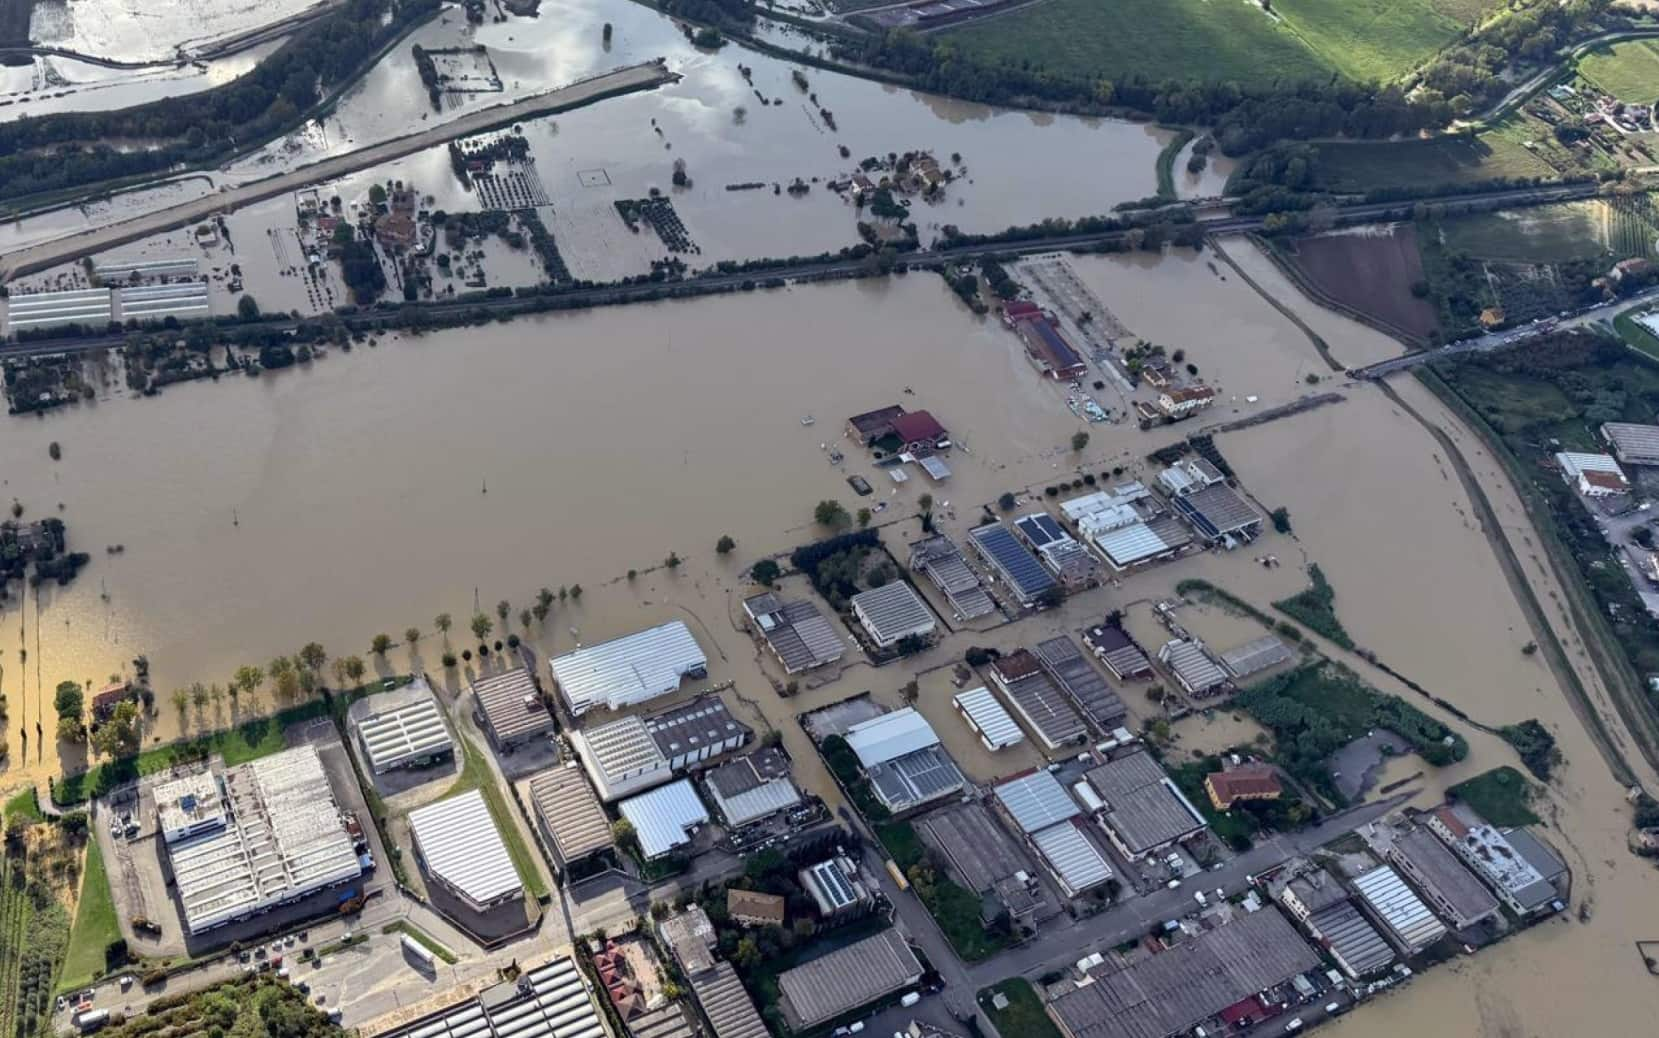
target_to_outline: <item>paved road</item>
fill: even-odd
[[[132,241],[204,220],[218,212],[231,210],[323,181],[333,179],[464,137],[520,121],[580,107],[609,97],[656,87],[679,78],[661,60],[625,67],[529,98],[477,111],[438,126],[340,155],[259,182],[223,189],[218,193],[69,236],[28,246],[0,258],[0,282]]]

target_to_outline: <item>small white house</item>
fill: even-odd
[[[1629,492],[1629,481],[1612,455],[1572,452],[1560,452],[1554,455],[1564,479],[1580,493],[1588,497],[1602,497]]]

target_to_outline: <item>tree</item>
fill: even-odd
[[[583,594],[583,590],[581,584],[573,584],[570,589],[570,598],[574,601],[579,601]]]
[[[79,721],[84,709],[84,698],[81,686],[73,681],[64,681],[57,686],[54,698],[54,709],[59,718],[72,717]]]
[[[327,659],[327,655],[320,643],[312,642],[307,644],[299,651],[299,659],[304,666],[314,673],[320,673],[322,667]]]
[[[1074,451],[1082,452],[1087,446],[1090,441],[1089,432],[1080,430],[1071,436],[1071,446]]]
[[[344,660],[344,673],[353,686],[360,683],[366,672],[366,667],[363,660],[356,655],[348,657]]]
[[[632,847],[637,846],[637,834],[632,823],[625,818],[619,818],[611,824],[611,834],[615,843],[624,847]]]
[[[829,499],[820,501],[814,508],[814,519],[820,525],[832,528],[840,528],[850,523],[850,517],[847,511],[839,502]]]
[[[769,559],[762,559],[753,564],[750,569],[750,578],[761,585],[768,587],[774,586],[781,573],[781,568],[775,560]]]
[[[250,322],[257,321],[261,314],[260,308],[256,300],[250,294],[242,294],[238,300],[237,309],[239,319],[244,322]]]
[[[373,637],[371,644],[371,652],[375,655],[383,657],[391,646],[392,642],[390,636],[381,632]]]
[[[346,659],[342,658],[338,658],[333,661],[332,670],[335,681],[335,687],[343,689],[347,683]]]
[[[140,717],[137,704],[129,700],[118,704],[108,719],[100,727],[93,738],[94,747],[98,752],[111,757],[129,756],[137,752],[141,742]]]
[[[170,698],[175,708],[181,717],[181,723],[188,706],[189,698],[188,692],[182,688],[178,688],[173,691]]]
[[[475,637],[481,641],[486,638],[493,628],[493,623],[486,614],[480,612],[474,615],[470,624],[471,631]]]
[[[1005,492],[998,497],[998,505],[1001,510],[1006,512],[1011,511],[1015,508],[1017,499],[1013,493],[1009,492]]]
[[[1289,534],[1292,530],[1288,511],[1286,507],[1281,506],[1272,510],[1270,514],[1275,531],[1282,534]]]
[[[723,556],[729,554],[735,547],[735,541],[730,535],[722,535],[717,542],[716,547],[717,554]]]
[[[86,740],[86,729],[80,717],[71,715],[64,715],[59,717],[56,730],[57,739],[64,742],[74,744],[83,744]]]
[[[664,561],[665,567],[671,570],[677,569],[683,562],[676,552],[671,551]]]
[[[387,193],[383,185],[376,183],[370,186],[368,193],[369,200],[372,205],[378,206],[385,203],[387,197]]]
[[[521,609],[519,613],[519,618],[520,626],[527,631],[532,625],[533,618],[532,609]]]
[[[507,620],[511,612],[511,608],[510,603],[506,600],[502,600],[497,603],[496,610],[497,615],[502,625],[506,626]]]
[[[254,694],[263,683],[265,678],[265,673],[260,667],[253,665],[244,665],[236,670],[231,680],[246,693],[250,695]]]
[[[406,644],[412,647],[417,644],[421,636],[421,631],[416,627],[412,626],[407,628],[404,633]]]
[[[873,514],[871,510],[867,507],[861,507],[856,514],[857,525],[861,529],[867,528],[872,520]]]
[[[442,654],[441,661],[442,665],[446,670],[455,668],[457,665],[457,658],[453,652],[446,651]]]
[[[443,636],[446,642],[448,633],[452,626],[452,618],[449,613],[445,612],[437,615],[434,620],[434,626]]]
[[[191,685],[191,700],[198,712],[204,711],[211,698],[210,693],[206,686],[199,682]]]

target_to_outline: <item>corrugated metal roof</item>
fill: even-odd
[[[120,307],[119,316],[120,320],[135,319],[143,320],[162,318],[169,316],[184,318],[205,316],[210,313],[209,287],[206,280],[159,285],[129,286],[118,289],[117,296]]]
[[[452,748],[453,743],[434,699],[429,694],[419,699],[370,715],[357,722],[360,739],[370,759],[371,768],[378,773],[398,765],[407,760],[426,757]]]
[[[894,641],[910,632],[921,630],[931,631],[935,625],[932,613],[914,589],[902,580],[895,579],[881,587],[862,592],[850,598],[850,605],[864,621],[873,636],[883,644]]]
[[[461,1003],[380,1034],[374,1038],[603,1038],[608,1033],[601,1020],[585,979],[572,959],[562,956],[523,975],[518,984],[506,983],[489,988]]]
[[[966,563],[956,545],[942,534],[911,544],[910,569],[924,572],[945,595],[951,606],[962,619],[973,619],[990,614],[995,610],[995,605],[980,583],[979,578]]]
[[[1293,655],[1289,648],[1275,636],[1265,635],[1221,654],[1221,660],[1234,678],[1242,678],[1291,660]]]
[[[554,729],[554,721],[540,697],[534,678],[527,669],[521,668],[485,677],[473,683],[472,690],[487,724],[496,740],[502,742]]]
[[[622,801],[618,810],[633,826],[639,841],[642,854],[648,859],[664,855],[689,842],[688,828],[708,823],[710,817],[689,779],[681,779],[644,794]]]
[[[1391,946],[1349,900],[1345,898],[1314,913],[1309,918],[1309,923],[1330,946],[1332,951],[1354,976],[1362,976],[1385,969],[1393,963],[1396,954]]]
[[[109,288],[98,288],[10,295],[7,304],[8,322],[11,330],[72,323],[101,327],[111,322],[113,308],[113,295]]]
[[[1006,528],[999,524],[990,524],[970,530],[969,536],[980,553],[1008,584],[1010,588],[1023,604],[1029,604],[1057,586],[1053,577],[1038,561]]]
[[[1073,821],[1066,821],[1033,834],[1031,839],[1044,858],[1072,891],[1084,891],[1107,881],[1112,875],[1112,871],[1100,852],[1090,843]]]
[[[1261,518],[1249,504],[1232,488],[1224,484],[1216,484],[1173,500],[1176,510],[1188,519],[1200,533],[1210,539],[1240,532],[1260,524]]]
[[[1062,635],[1035,644],[1033,652],[1059,686],[1083,712],[1103,728],[1116,727],[1127,715],[1127,709],[1122,700],[1069,637]]]
[[[1084,777],[1106,804],[1105,820],[1121,841],[1136,855],[1202,829],[1206,824],[1202,815],[1180,791],[1151,755],[1138,750],[1092,769]]]
[[[1179,546],[1169,544],[1155,531],[1143,521],[1137,521],[1109,531],[1097,532],[1093,538],[1095,544],[1115,567],[1123,568],[1154,557]]]
[[[551,672],[573,713],[579,715],[597,706],[615,709],[677,691],[683,678],[706,672],[707,660],[686,624],[678,620],[553,658],[550,663]]]
[[[1003,678],[1002,686],[1009,703],[1045,746],[1051,749],[1087,738],[1087,725],[1033,655],[1022,650],[1003,658],[1002,663],[1022,656],[1030,660],[1034,670],[1012,679]],[[1000,677],[1007,672],[998,669],[997,673]]]
[[[922,974],[921,966],[906,942],[896,930],[889,929],[778,974],[782,1005],[794,1031],[801,1031],[831,1019],[899,989]]]
[[[1652,464],[1659,459],[1659,425],[1618,422],[1609,422],[1601,425],[1601,432],[1624,462],[1634,464]]]
[[[715,1038],[771,1038],[769,1031],[756,1010],[730,963],[720,962],[711,971],[694,974],[689,978],[693,992],[712,1028]]]
[[[613,846],[610,824],[598,799],[579,768],[555,766],[531,778],[529,784],[531,799],[561,858],[567,863]]]
[[[955,792],[963,786],[965,780],[954,762],[939,744],[921,748],[867,769],[869,780],[878,797],[890,811],[898,812]]]
[[[974,729],[992,749],[1002,749],[1024,741],[1024,733],[987,687],[981,687],[960,693],[953,700]]]
[[[479,905],[521,891],[521,881],[481,792],[472,790],[410,811],[408,817],[414,840],[428,871]]]
[[[854,725],[845,733],[845,739],[866,768],[885,762],[926,747],[937,745],[940,740],[925,717],[912,708],[906,707]]]
[[[1353,886],[1378,915],[1405,944],[1414,950],[1420,950],[1447,933],[1445,927],[1410,888],[1392,867],[1383,865],[1366,872],[1353,880]]]
[[[1210,659],[1200,642],[1176,639],[1166,643],[1159,651],[1159,659],[1168,665],[1177,678],[1188,691],[1197,694],[1203,693],[1228,681],[1228,673]]]
[[[1024,833],[1032,834],[1080,814],[1080,807],[1054,776],[1046,770],[1038,770],[1000,784],[994,788],[994,795]]]

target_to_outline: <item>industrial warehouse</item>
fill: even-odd
[[[631,715],[570,733],[570,740],[601,799],[608,802],[657,786],[696,765],[738,749],[753,737],[753,730],[735,719],[718,696],[704,695],[688,703],[647,717]]]
[[[637,704],[678,691],[683,680],[706,678],[707,660],[685,623],[678,620],[553,658],[550,662],[551,675],[571,714],[578,717],[595,708],[617,709]]]
[[[422,767],[453,758],[454,745],[431,689],[421,680],[405,688],[354,702],[348,716],[364,756],[374,774],[379,775],[396,769]]]
[[[465,907],[478,914],[522,897],[523,885],[481,792],[471,790],[409,812],[408,819],[415,850],[426,873],[435,885],[455,895]]]
[[[569,957],[558,957],[545,965],[528,970],[517,982],[506,982],[484,990],[458,1004],[379,1034],[374,1038],[603,1038],[608,1033],[579,966]]]
[[[315,748],[302,746],[215,773],[210,770],[157,785],[153,790],[161,827],[187,930],[196,934],[358,878],[363,870]]]

